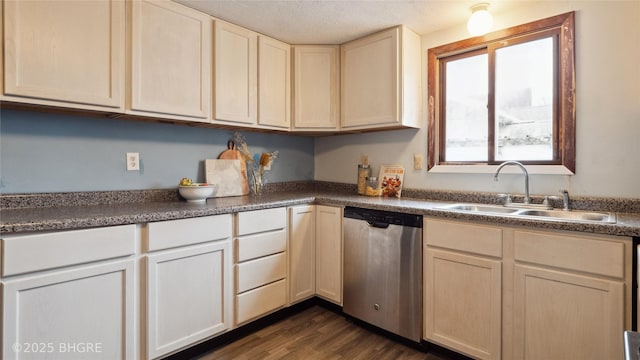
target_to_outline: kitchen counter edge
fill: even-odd
[[[349,206],[408,213],[443,218],[547,229],[575,231],[611,235],[640,237],[640,214],[628,213],[617,213],[617,223],[609,224],[518,218],[501,215],[475,214],[435,209],[433,208],[448,202],[407,198],[395,199],[352,195],[340,193],[305,191],[267,194],[260,196],[242,196],[208,199],[206,203],[194,204],[183,201],[167,201],[136,203],[38,208],[0,210],[0,234],[4,235],[20,233],[66,230],[153,222],[240,212],[270,208],[309,204],[329,205],[342,207]]]

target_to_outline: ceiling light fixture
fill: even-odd
[[[479,3],[471,7],[472,14],[468,21],[467,26],[469,33],[474,36],[478,36],[483,35],[490,31],[493,24],[493,20],[492,15],[488,12],[489,3]]]

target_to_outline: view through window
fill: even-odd
[[[483,36],[429,50],[429,169],[435,165],[464,164],[495,164],[507,160],[516,160],[531,164],[563,165],[574,173],[575,153],[575,123],[573,45],[573,12]]]

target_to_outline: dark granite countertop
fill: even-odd
[[[312,203],[337,206],[352,206],[411,213],[443,218],[485,222],[504,225],[527,226],[536,228],[577,231],[620,236],[640,236],[640,213],[617,212],[617,222],[613,224],[605,224],[512,217],[505,215],[487,215],[440,210],[433,208],[444,203],[443,199],[431,200],[411,198],[394,199],[358,196],[342,191],[305,189],[282,192],[267,193],[261,196],[242,196],[208,199],[206,203],[200,204],[188,203],[176,197],[172,198],[141,202],[94,204],[74,206],[48,206],[17,208],[3,208],[0,212],[0,233],[5,234],[41,231],[63,230],[107,226],[142,223],[212,215]],[[459,201],[457,198],[449,201]]]

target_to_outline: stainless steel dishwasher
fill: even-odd
[[[345,207],[344,215],[343,311],[347,314],[383,329],[417,342],[421,339],[422,315],[422,216],[350,207]]]

